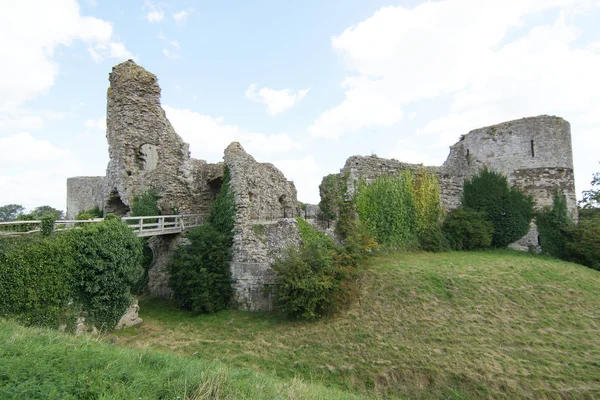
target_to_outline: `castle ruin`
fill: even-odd
[[[299,244],[300,238],[294,218],[283,218],[289,209],[289,215],[298,215],[298,204],[295,186],[272,164],[258,162],[234,141],[224,151],[224,162],[212,164],[189,157],[189,146],[176,134],[160,104],[160,89],[156,76],[130,60],[113,67],[109,77],[110,84],[107,94],[107,137],[110,158],[105,177],[76,177],[67,179],[67,219],[73,219],[79,212],[97,207],[106,212],[123,216],[129,213],[134,197],[152,188],[160,195],[158,205],[163,214],[207,214],[222,184],[224,167],[229,168],[230,184],[236,206],[231,267],[235,293],[234,299],[239,308],[267,312],[272,306],[269,287],[275,283],[276,276],[270,266],[288,244]],[[565,194],[572,215],[577,214],[569,122],[557,117],[541,116],[513,121],[472,131],[451,147],[448,159],[441,167],[425,167],[439,177],[441,201],[448,211],[460,206],[463,182],[485,166],[505,174],[511,183],[531,194],[539,207],[551,204],[554,192],[559,189]],[[420,166],[372,156],[351,156],[339,173],[349,178],[346,199],[352,199],[356,182],[362,177],[369,181],[381,176],[397,174],[399,170],[414,169]],[[171,296],[166,268],[169,252],[184,240],[177,234],[150,238],[154,260],[149,272],[149,290],[153,296],[167,297]],[[533,225],[531,232],[513,247],[524,249],[537,245],[537,233]]]

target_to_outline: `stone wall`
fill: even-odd
[[[573,177],[573,165],[570,124],[562,118],[544,115],[536,117],[525,118],[471,131],[450,148],[450,154],[441,168],[445,174],[459,177],[470,178],[483,168],[487,167],[506,176],[510,182],[533,196],[538,206],[551,205],[554,191],[560,189],[564,191],[570,211],[576,216],[577,206]]]
[[[507,177],[509,182],[532,196],[538,208],[551,205],[555,190],[562,190],[566,197],[568,208],[573,217],[577,219],[577,205],[574,181],[570,124],[562,118],[544,115],[536,117],[526,118],[474,130],[463,136],[455,145],[451,146],[449,156],[441,167],[424,167],[429,171],[435,173],[439,181],[441,203],[449,211],[461,206],[463,183],[485,167],[501,173]],[[375,156],[351,156],[340,171],[340,176],[348,176],[346,200],[350,200],[354,194],[356,182],[362,177],[367,183],[379,177],[394,175],[403,170],[415,170],[418,165],[380,158]],[[521,249],[538,246],[537,231],[533,224],[530,232],[522,239],[510,247]]]
[[[234,300],[239,308],[255,311],[269,311],[272,307],[272,294],[269,289],[275,282],[276,276],[270,266],[280,251],[289,245],[298,245],[300,238],[296,222],[292,218],[275,220],[283,215],[284,208],[296,209],[298,205],[295,186],[276,167],[268,163],[258,163],[253,157],[246,153],[239,143],[234,142],[225,149],[224,159],[230,174],[230,188],[234,195],[236,210],[231,268],[235,292]]]
[[[206,213],[218,190],[222,179],[222,166],[209,164],[204,161],[191,159],[189,155],[189,146],[177,134],[166,117],[160,103],[160,88],[155,75],[147,71],[130,60],[115,66],[109,76],[110,85],[107,95],[107,136],[110,160],[107,169],[107,186],[104,195],[104,210],[122,215],[128,212],[134,197],[149,189],[155,189],[161,197],[159,204],[163,214],[180,213]]]
[[[73,220],[80,212],[92,209],[96,207],[102,210],[104,205],[105,177],[72,177],[67,179],[67,206],[66,219]]]

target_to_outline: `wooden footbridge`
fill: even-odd
[[[185,232],[192,228],[202,225],[205,221],[207,216],[200,214],[187,214],[185,215],[149,216],[133,217],[124,217],[120,220],[124,222],[136,233],[137,237],[146,237],[162,235],[177,234]],[[0,236],[22,235],[31,233],[40,232],[42,221],[38,220],[32,221],[22,221],[0,222]],[[58,220],[54,222],[54,231],[61,231],[80,227],[82,224],[103,222],[102,218],[86,220]]]

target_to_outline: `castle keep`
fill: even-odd
[[[270,266],[286,245],[299,243],[300,238],[295,219],[283,218],[286,209],[291,214],[298,214],[298,204],[295,186],[271,163],[259,163],[235,141],[224,150],[224,162],[212,164],[189,157],[189,146],[176,134],[160,104],[160,88],[155,76],[130,60],[114,67],[109,77],[110,84],[107,95],[107,137],[110,158],[105,177],[76,177],[67,179],[67,218],[72,219],[81,211],[97,207],[107,212],[123,216],[128,214],[134,197],[150,189],[156,190],[160,196],[158,204],[163,214],[207,214],[222,184],[224,167],[229,168],[230,184],[236,204],[233,252],[231,267],[237,305],[244,310],[270,310],[271,303],[269,286],[275,283],[275,275]],[[551,205],[554,192],[559,189],[566,195],[568,207],[573,215],[577,214],[570,131],[570,124],[559,117],[541,116],[513,121],[472,131],[451,147],[449,156],[441,167],[425,167],[439,178],[441,200],[448,211],[460,206],[463,182],[485,166],[505,174],[511,183],[531,194],[539,207]],[[361,178],[371,181],[381,176],[397,174],[399,170],[416,169],[418,165],[370,156],[351,156],[339,173],[348,179],[346,199],[352,199],[357,181]],[[149,272],[149,290],[154,296],[167,297],[171,295],[166,267],[169,252],[185,239],[173,234],[150,238],[154,261]],[[537,233],[533,225],[531,232],[513,247],[522,249],[537,245]]]

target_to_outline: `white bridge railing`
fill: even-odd
[[[144,237],[180,233],[201,225],[205,222],[207,216],[202,214],[187,214],[185,215],[149,216],[135,217],[125,217],[121,218],[136,234],[139,237]],[[20,235],[38,232],[41,230],[41,220],[34,220],[32,221],[22,221],[0,222],[0,236],[15,235]],[[54,231],[60,231],[81,226],[81,224],[103,222],[102,218],[86,220],[58,220],[54,222]]]

